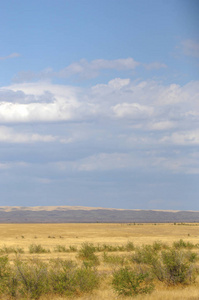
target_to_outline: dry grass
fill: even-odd
[[[133,242],[135,246],[140,246],[144,244],[151,244],[155,241],[160,241],[171,246],[173,242],[182,239],[187,242],[195,244],[199,243],[199,224],[159,224],[101,224],[96,224],[0,224],[0,249],[4,246],[11,247],[19,247],[24,249],[25,253],[20,255],[23,260],[33,256],[37,256],[42,260],[47,261],[52,258],[60,258],[73,260],[78,262],[77,253],[54,252],[55,245],[61,245],[67,248],[71,245],[79,249],[84,242],[88,242],[97,245],[107,244],[116,246],[125,244],[129,241]],[[184,299],[195,300],[199,300],[199,280],[195,283],[186,287],[178,286],[174,288],[168,288],[166,285],[158,283],[154,292],[150,295],[145,295],[137,296],[135,300],[173,300],[179,300]],[[77,299],[86,300],[91,300],[130,299],[127,297],[118,297],[111,287],[109,278],[108,277],[101,283],[101,287],[91,294],[83,296]],[[34,254],[30,254],[28,250],[31,244],[40,244],[45,248],[50,249],[51,253]],[[98,269],[101,272],[109,272],[111,266],[103,263],[101,258],[101,263]],[[61,300],[66,298],[48,295],[41,297],[41,300]],[[9,254],[9,259],[13,260],[16,254]],[[96,254],[101,257],[102,253]],[[194,252],[199,252],[197,248]],[[116,255],[121,254],[117,251]]]
[[[29,243],[33,242],[36,240],[47,246],[56,245],[58,240],[62,244],[70,244],[79,245],[86,241],[94,243],[110,243],[116,245],[131,240],[137,245],[144,244],[149,244],[156,240],[160,240],[169,244],[176,240],[181,239],[194,243],[198,243],[199,231],[199,224],[194,223],[192,224],[179,225],[169,224],[156,224],[158,225],[150,224],[104,224],[87,224],[82,224],[0,224],[0,246],[4,244],[25,246]]]

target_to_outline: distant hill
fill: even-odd
[[[121,209],[103,208],[98,208],[75,206],[49,206],[27,207],[12,207],[0,206],[0,223],[95,223],[99,222],[104,223],[118,223],[149,222],[199,222],[199,211],[186,211],[152,210]]]

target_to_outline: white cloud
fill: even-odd
[[[181,120],[184,124],[188,121],[197,120],[199,105],[199,86],[198,82],[192,82],[183,86],[172,84],[168,86],[161,85],[153,81],[131,82],[130,79],[123,79],[117,78],[110,81],[106,84],[97,85],[89,89],[77,88],[67,86],[41,82],[37,83],[31,83],[17,84],[0,89],[0,123],[13,123],[63,121],[88,121],[101,116],[112,118],[124,118],[135,120],[150,118],[149,127],[152,129],[162,130],[172,128],[175,123]]]
[[[184,166],[186,155],[180,153],[177,160],[173,157],[168,158],[164,151],[165,145],[173,149],[177,148],[190,150],[199,144],[199,82],[191,82],[183,86],[174,84],[168,85],[163,85],[153,81],[133,81],[129,79],[114,78],[106,84],[99,84],[90,88],[78,88],[44,82],[17,84],[0,89],[0,143],[33,143],[44,142],[43,147],[51,142],[54,148],[66,143],[72,154],[71,160],[59,163],[59,168],[78,171],[90,171],[119,169],[160,168],[177,172],[197,172],[193,162],[197,158],[191,157]],[[83,157],[75,157],[78,148],[83,149]],[[152,148],[157,149],[154,155],[147,150]],[[34,128],[31,126],[34,121]],[[15,127],[17,123],[21,124]]]
[[[143,64],[146,69],[149,70],[153,70],[153,69],[157,70],[163,68],[167,68],[167,65],[163,63],[157,62],[153,62],[148,64]]]
[[[86,59],[82,59],[79,61],[71,64],[63,69],[58,71],[54,71],[53,69],[49,68],[37,73],[31,72],[21,72],[13,79],[17,82],[26,81],[30,81],[34,79],[39,79],[39,80],[43,79],[56,78],[68,78],[72,76],[78,76],[82,79],[94,78],[98,76],[100,71],[105,70],[111,70],[124,71],[133,70],[141,64],[135,61],[132,57],[124,59],[109,60],[99,59],[88,62]]]
[[[169,121],[160,121],[158,122],[154,121],[154,123],[149,123],[147,127],[150,130],[166,130],[171,129],[175,127],[175,122]]]
[[[22,122],[51,121],[58,121],[69,120],[73,119],[75,114],[77,114],[77,109],[82,105],[76,99],[75,90],[69,87],[49,84],[45,83],[35,83],[33,84],[28,84],[14,85],[7,88],[9,93],[11,91],[20,92],[24,93],[26,97],[30,100],[32,96],[33,102],[31,103],[23,104],[19,103],[7,102],[4,101],[0,102],[0,122]],[[37,100],[44,99],[38,103],[35,102],[35,97]],[[2,88],[5,94],[6,87]],[[54,98],[52,100],[52,94]]]
[[[139,159],[132,153],[120,153],[114,152],[116,153],[100,153],[86,157],[85,158],[74,161],[64,161],[56,162],[55,165],[59,170],[64,171],[71,171],[71,170],[91,172],[92,171],[102,171],[126,169],[136,168],[141,166],[143,164],[141,159]]]
[[[188,154],[179,152],[178,154],[170,156],[165,152],[161,150],[156,149],[154,150],[145,150],[138,153],[134,151],[127,153],[117,152],[109,153],[105,153],[105,152],[92,155],[84,158],[71,161],[59,161],[52,164],[51,163],[51,167],[58,169],[61,173],[75,172],[92,172],[105,171],[122,170],[143,171],[147,172],[164,170],[175,173],[198,174],[199,166],[199,162],[192,155],[192,153]]]
[[[108,170],[119,169],[128,168],[129,166],[129,154],[117,153],[110,153],[112,154],[106,153],[99,153],[101,154],[94,155],[85,159],[80,161],[77,167],[79,171],[84,171],[103,170]]]
[[[88,60],[83,59],[78,62],[73,63],[67,67],[57,72],[54,72],[53,75],[54,76],[63,78],[68,77],[75,75],[79,75],[83,78],[93,78],[98,76],[100,70],[108,70],[106,69],[115,70],[133,70],[140,64],[137,62],[132,58],[128,58],[126,59],[107,60],[101,59],[94,60],[90,62],[86,61]]]
[[[20,56],[21,55],[17,53],[13,53],[11,54],[6,56],[0,57],[0,60],[4,60],[12,58],[15,58]]]
[[[114,79],[109,81],[108,84],[109,87],[115,89],[120,89],[129,85],[130,83],[130,79],[124,79],[116,78]]]
[[[0,163],[0,170],[6,170],[14,168],[24,168],[29,166],[29,164],[25,162],[21,161],[16,161],[18,162],[10,162]]]
[[[137,103],[120,103],[122,104],[117,104],[117,105],[112,107],[112,109],[115,115],[120,118],[126,118],[124,117],[136,119],[137,118],[146,118],[152,116],[154,110],[152,107],[148,106],[141,105]]]
[[[5,103],[1,103],[0,108],[0,118],[1,122],[24,122],[49,121],[53,121],[60,120],[58,121],[67,120],[71,120],[73,115],[73,111],[76,107],[75,105],[67,104],[56,103],[44,104],[32,104],[19,104]]]
[[[170,135],[171,136],[166,136],[162,138],[161,142],[170,142],[177,145],[182,145],[186,146],[193,145],[199,145],[199,129],[195,130],[187,131],[178,132],[175,132]]]
[[[199,42],[189,39],[186,40],[182,42],[183,50],[184,54],[188,56],[192,56],[198,58],[199,58]]]
[[[13,143],[24,143],[43,142],[51,142],[56,140],[56,138],[51,135],[41,135],[34,133],[24,134],[26,133],[19,133],[10,128],[4,126],[0,126],[0,142]]]

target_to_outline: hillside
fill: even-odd
[[[48,206],[26,207],[12,207],[0,206],[0,223],[88,223],[105,222],[109,223],[126,222],[191,222],[199,222],[199,211],[180,211],[158,210],[144,210],[122,209],[98,208],[89,207],[73,206]]]

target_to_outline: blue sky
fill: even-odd
[[[124,208],[194,210],[199,210],[198,198],[199,194],[199,69],[199,5],[197,0],[130,0],[60,0],[8,1],[1,2],[0,20],[0,206],[71,205]]]

